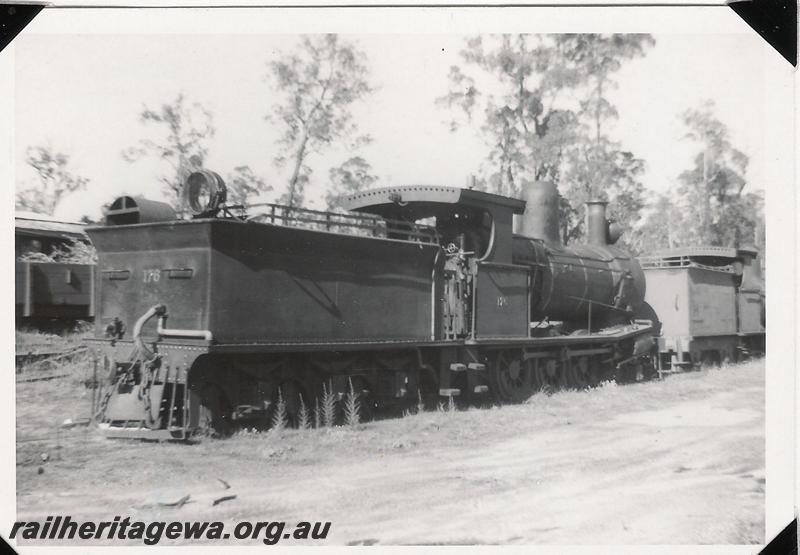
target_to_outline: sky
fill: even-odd
[[[293,48],[299,36],[288,34],[22,34],[15,42],[14,164],[17,189],[33,182],[34,175],[24,162],[27,146],[45,144],[69,155],[71,170],[90,179],[86,190],[71,194],[57,206],[56,217],[73,221],[84,215],[99,217],[102,205],[122,194],[141,194],[156,201],[161,193],[157,177],[167,169],[155,160],[124,161],[120,153],[143,138],[157,138],[156,129],[142,125],[137,117],[145,105],[154,109],[183,91],[190,100],[199,102],[214,114],[215,135],[210,142],[206,166],[226,177],[236,166],[248,165],[276,189],[266,200],[273,200],[285,188],[286,174],[272,166],[280,130],[264,118],[278,98],[266,78],[268,62]],[[629,62],[615,75],[619,86],[608,95],[621,116],[608,133],[647,163],[643,184],[651,191],[669,192],[681,172],[689,166],[697,147],[682,138],[685,131],[677,118],[681,112],[711,98],[717,103],[717,115],[729,128],[733,144],[749,156],[748,189],[763,189],[765,157],[761,129],[765,82],[761,73],[765,46],[754,32],[719,34],[655,34],[656,45],[642,58]],[[337,145],[325,153],[314,154],[308,163],[314,170],[307,193],[308,205],[321,208],[329,169],[357,153],[369,161],[381,185],[421,183],[464,186],[470,174],[476,173],[488,150],[475,125],[450,132],[446,123],[450,113],[435,105],[435,99],[446,92],[448,67],[459,62],[466,34],[345,34],[366,53],[376,91],[353,108],[355,122],[375,140],[356,152]]]

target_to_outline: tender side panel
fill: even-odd
[[[690,334],[690,301],[689,296],[688,273],[687,269],[652,269],[646,270],[647,288],[645,300],[654,310],[662,324],[662,333],[665,337],[686,336]]]
[[[97,302],[96,335],[102,337],[106,325],[115,317],[120,318],[128,329],[128,337],[136,320],[155,304],[166,304],[168,313],[167,327],[194,330],[206,329],[208,322],[208,310],[209,242],[210,226],[208,222],[186,223],[180,224],[163,224],[98,228],[88,232],[98,251],[96,298]],[[144,333],[149,336],[155,335],[156,319],[152,319]]]
[[[690,334],[695,336],[712,335],[732,335],[736,333],[736,305],[734,279],[734,275],[730,273],[720,272],[698,268],[689,268],[689,281],[691,305],[690,320]]]
[[[214,230],[210,308],[211,328],[219,342],[297,342],[367,340],[430,340],[432,335],[433,311],[433,270],[438,247],[424,244],[342,235],[295,228],[233,222],[218,222]]]
[[[740,291],[737,297],[738,305],[740,328],[739,332],[746,333],[761,333],[765,332],[763,313],[763,300],[761,294],[757,291]]]

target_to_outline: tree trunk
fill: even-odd
[[[290,178],[287,199],[288,206],[294,208],[295,204],[297,185],[301,168],[304,160],[306,148],[308,140],[308,135],[306,131],[304,131],[296,154],[294,168]]]
[[[710,242],[710,195],[708,181],[708,148],[706,147],[703,151],[703,203],[702,231],[701,233],[703,242]]]

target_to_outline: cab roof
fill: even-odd
[[[345,209],[373,214],[386,218],[399,219],[411,217],[415,220],[437,215],[445,210],[452,211],[452,204],[485,209],[493,212],[498,208],[510,209],[514,214],[523,214],[525,207],[525,201],[472,189],[431,185],[405,185],[368,190],[343,197],[342,205]]]

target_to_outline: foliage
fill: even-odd
[[[213,137],[215,132],[212,114],[199,103],[189,103],[184,94],[180,92],[175,99],[153,110],[145,105],[139,117],[141,123],[145,125],[152,124],[165,134],[160,141],[141,139],[138,146],[126,149],[122,154],[123,158],[130,163],[148,155],[168,164],[170,171],[159,178],[163,185],[163,191],[165,198],[177,211],[181,212],[183,203],[182,194],[183,184],[190,173],[201,168],[208,154],[207,141]]]
[[[279,202],[294,207],[302,204],[304,189],[308,182],[311,170],[307,164],[310,153],[320,151],[341,139],[352,139],[352,146],[356,147],[369,141],[367,136],[356,136],[357,128],[351,113],[351,106],[374,90],[368,81],[369,71],[365,55],[354,44],[344,41],[334,34],[304,36],[295,53],[283,53],[280,59],[269,64],[270,76],[284,97],[267,118],[284,128],[279,143],[281,150],[273,162],[280,167],[290,161],[292,169],[286,189]]]
[[[268,192],[272,190],[272,186],[268,185],[263,179],[255,174],[249,166],[246,165],[242,166],[237,166],[231,174],[229,174],[227,182],[227,205],[247,205],[249,201],[263,193]]]
[[[27,148],[25,161],[37,174],[38,182],[23,190],[17,192],[15,207],[19,210],[26,210],[52,216],[57,206],[64,196],[75,191],[85,189],[88,182],[86,178],[74,174],[68,170],[69,156],[61,152],[55,151],[51,146],[35,146]]]
[[[610,217],[629,230],[635,224],[644,205],[644,187],[640,180],[645,164],[631,152],[622,149],[621,145],[608,137],[607,128],[620,114],[608,98],[608,93],[618,86],[612,75],[620,70],[625,62],[645,55],[646,49],[655,43],[651,35],[633,34],[565,34],[558,38],[567,56],[580,73],[582,85],[579,90],[578,126],[567,158],[564,193],[570,208],[565,214],[563,241],[567,242],[582,238],[585,232],[583,225],[585,215],[584,202],[594,199],[610,201]]]
[[[454,131],[463,126],[462,115],[470,124],[478,111],[482,116],[481,132],[489,149],[487,159],[489,165],[488,176],[482,180],[483,185],[494,192],[517,197],[522,179],[547,179],[557,183],[565,146],[571,142],[575,128],[575,116],[572,111],[558,107],[556,101],[563,90],[578,85],[581,75],[562,51],[559,41],[548,35],[496,35],[470,38],[461,54],[464,66],[478,72],[482,78],[490,83],[488,90],[478,89],[476,78],[458,66],[452,66],[449,74],[450,90],[436,101],[441,106],[453,109],[450,129]]]
[[[687,130],[685,138],[694,142],[700,150],[694,158],[692,167],[681,173],[678,179],[680,183],[679,192],[685,200],[687,223],[692,226],[692,233],[698,244],[740,246],[746,237],[750,239],[757,224],[757,201],[753,197],[745,198],[742,193],[745,186],[748,157],[731,143],[727,127],[714,115],[715,105],[710,99],[699,108],[686,110],[680,117]]]
[[[302,395],[301,395],[299,400],[298,421],[298,428],[302,430],[311,428],[310,412],[306,404]]]
[[[748,157],[731,143],[727,127],[714,114],[714,102],[706,101],[699,108],[687,110],[679,117],[687,129],[685,138],[694,142],[700,150],[693,158],[691,167],[679,175],[675,193],[672,197],[660,196],[646,220],[638,229],[637,252],[650,252],[661,249],[682,246],[709,245],[741,247],[754,246],[763,253],[764,247],[764,200],[761,193],[744,193]]]
[[[286,408],[286,403],[282,395],[282,391],[278,387],[278,399],[274,406],[274,409],[271,420],[271,430],[274,432],[278,432],[286,428],[288,421],[288,416]]]
[[[377,177],[371,173],[371,165],[359,156],[355,156],[348,159],[338,167],[329,169],[330,188],[326,194],[326,201],[328,210],[334,210],[341,207],[340,200],[342,196],[356,193],[371,188],[377,180]]]
[[[591,198],[605,198],[617,204],[612,213],[620,223],[629,225],[636,220],[643,205],[641,176],[644,163],[608,137],[603,126],[618,117],[617,109],[607,99],[607,92],[615,86],[612,76],[627,61],[643,55],[654,40],[648,35],[561,34],[557,35],[502,35],[470,38],[462,55],[463,65],[474,73],[469,74],[459,66],[450,67],[448,93],[437,100],[437,104],[451,109],[450,130],[457,130],[465,121],[471,124],[476,115],[482,114],[481,133],[488,145],[486,175],[476,181],[476,187],[510,196],[519,196],[521,183],[526,180],[549,180],[565,191],[566,202],[561,205],[563,239],[567,241],[582,236],[583,203]],[[478,87],[478,74],[485,87]]]
[[[353,426],[358,424],[360,420],[360,406],[359,395],[355,390],[351,379],[348,377],[348,390],[345,396],[344,405],[344,410],[345,424],[349,426]]]
[[[50,262],[76,264],[97,264],[97,255],[95,247],[87,242],[71,238],[70,242],[54,248],[49,255],[41,252],[29,252],[21,254],[17,259],[21,261]]]
[[[323,382],[322,411],[322,424],[326,427],[330,427],[334,426],[336,418],[336,397],[332,389],[332,385],[327,385]]]
[[[658,194],[650,204],[650,213],[645,217],[643,222],[632,236],[629,246],[631,251],[636,254],[648,254],[662,250],[674,248],[680,244],[684,244],[683,231],[683,220],[681,212],[672,199],[672,195]]]

